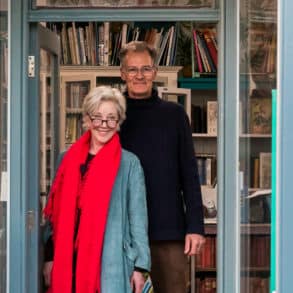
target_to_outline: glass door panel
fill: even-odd
[[[28,85],[30,101],[29,114],[29,128],[30,145],[28,156],[30,163],[28,167],[29,177],[29,191],[27,201],[27,214],[36,219],[34,224],[27,232],[26,265],[26,269],[25,276],[27,292],[36,293],[45,292],[42,275],[43,253],[43,235],[44,219],[42,216],[42,210],[45,204],[51,181],[54,175],[56,159],[59,153],[59,63],[60,41],[57,35],[43,26],[33,22],[30,26],[30,48],[29,61],[34,69],[29,74],[29,85]]]
[[[39,74],[40,82],[40,94],[39,98],[40,104],[40,119],[39,123],[40,127],[39,133],[40,137],[40,159],[39,163],[40,167],[40,185],[41,207],[44,207],[54,173],[54,167],[56,147],[56,138],[54,134],[55,130],[55,123],[58,113],[56,112],[52,93],[54,90],[52,87],[54,73],[53,60],[54,56],[50,53],[41,48],[40,51],[40,70]],[[41,223],[43,225],[43,218]]]
[[[9,200],[8,191],[8,174],[7,170],[8,162],[8,155],[7,151],[8,139],[7,135],[8,129],[8,90],[8,40],[9,36],[8,31],[8,15],[7,3],[5,0],[1,0],[0,3],[0,293],[5,293],[7,289],[7,250],[7,205]]]
[[[277,34],[277,0],[261,1],[240,1],[240,54],[239,99],[239,157],[241,214],[240,245],[240,270],[241,274],[240,292],[270,292],[270,282],[271,268],[270,264],[271,226],[271,208],[272,180],[271,171],[272,153],[272,90],[276,88]]]

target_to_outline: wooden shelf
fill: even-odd
[[[182,78],[178,78],[178,87],[185,88],[195,89],[200,90],[200,89],[205,90],[216,90],[217,88],[217,77],[210,77],[190,78],[186,78],[180,77]]]
[[[250,235],[270,235],[271,224],[266,224],[260,223],[262,224],[241,224],[241,235],[245,234]]]
[[[255,134],[243,133],[242,135],[241,133],[239,137],[242,138],[261,138],[259,139],[264,138],[270,138],[272,137],[271,134]]]
[[[270,268],[268,267],[243,267],[240,269],[241,273],[268,273],[270,272]],[[195,274],[206,273],[214,273],[216,274],[217,269],[212,267],[204,267],[198,266],[197,265]]]
[[[271,224],[265,224],[261,223],[263,224],[241,224],[241,235],[270,235]],[[207,236],[210,235],[216,235],[217,233],[217,224],[205,224],[205,233]]]
[[[70,114],[81,114],[83,111],[83,109],[81,108],[66,108],[67,113]]]
[[[192,133],[192,137],[196,137],[209,138],[217,138],[217,135],[212,135],[205,133]]]

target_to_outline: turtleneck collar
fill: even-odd
[[[139,99],[130,98],[127,91],[123,94],[125,95],[127,102],[127,106],[149,107],[154,105],[161,101],[162,100],[158,97],[158,93],[157,90],[153,89],[152,88],[152,93],[150,97]]]

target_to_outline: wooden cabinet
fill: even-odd
[[[82,131],[82,102],[84,97],[91,88],[100,85],[104,85],[113,86],[119,88],[123,91],[124,87],[124,83],[120,77],[120,67],[116,66],[62,66],[60,70],[60,88],[61,92],[60,97],[60,144],[61,150],[65,149],[78,138]],[[177,87],[177,81],[178,73],[181,68],[180,66],[170,66],[166,67],[159,67],[155,83],[158,86]]]

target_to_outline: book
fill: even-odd
[[[250,103],[249,116],[250,114],[249,121],[249,132],[253,134],[269,134],[271,133],[272,121],[272,110],[271,99],[269,98],[251,98],[249,102]]]
[[[212,61],[215,67],[215,71],[217,68],[218,61],[217,58],[217,50],[215,46],[214,47],[214,42],[212,41],[211,32],[210,34],[210,29],[204,29],[203,31],[203,35],[206,42],[207,47],[209,51],[210,55],[212,59]]]
[[[207,104],[207,133],[210,135],[217,135],[217,130],[218,112],[218,102],[216,101],[208,101]]]
[[[259,157],[259,187],[264,189],[271,188],[271,153],[267,152],[260,152]]]
[[[71,60],[73,65],[77,65],[77,62],[74,41],[73,31],[72,27],[68,27],[67,30],[69,43],[70,55],[71,56],[70,59]]]
[[[252,188],[259,188],[259,171],[260,173],[259,164],[259,157],[255,157],[253,158],[251,163],[252,167],[251,174],[252,178],[251,180]]]
[[[193,133],[206,133],[206,111],[202,106],[198,105],[193,105],[192,103],[191,108],[191,128]]]
[[[110,65],[109,64],[109,59],[111,54],[110,41],[110,23],[108,22],[104,22],[104,61],[103,65],[106,66]]]
[[[170,64],[171,54],[173,42],[174,36],[174,32],[175,28],[176,27],[172,26],[170,28],[170,36],[168,42],[168,48],[167,52],[166,63],[163,65],[169,66]]]
[[[81,64],[80,55],[80,48],[77,32],[76,26],[75,22],[72,22],[72,27],[73,41],[75,53],[76,60],[74,61],[76,61],[76,65],[80,65]]]
[[[206,172],[206,185],[211,186],[213,186],[216,179],[217,169],[217,161],[215,156],[209,156],[211,157],[207,157],[205,161]]]
[[[216,64],[214,64],[212,56],[205,37],[204,38],[204,34],[202,30],[198,30],[198,36],[199,36],[201,40],[202,50],[203,48],[203,53],[205,56],[204,58],[206,59],[208,70],[208,72],[215,73],[217,72]]]
[[[62,50],[63,64],[66,65],[72,63],[70,53],[69,43],[67,31],[66,24],[65,22],[62,23],[61,36],[61,42]]]
[[[78,37],[80,44],[80,49],[81,63],[82,65],[86,65],[87,63],[86,53],[85,44],[85,40],[84,29],[83,27],[79,27],[78,30],[78,35],[79,39]]]
[[[157,60],[156,61],[156,65],[161,65],[162,63],[163,54],[166,50],[168,40],[170,36],[170,32],[171,32],[169,28],[168,32],[167,30],[162,37],[162,42],[158,52]]]
[[[206,185],[202,185],[201,187],[202,197],[204,212],[204,223],[216,223],[217,221],[217,189]]]
[[[194,43],[193,52],[193,56],[194,56],[193,60],[194,62],[193,67],[193,71],[196,72],[203,72],[203,67],[201,58],[198,45],[197,32],[195,28],[193,31],[193,45]]]
[[[90,46],[89,50],[91,55],[91,65],[96,65],[97,55],[96,50],[97,34],[95,24],[95,22],[89,22],[89,26],[88,31],[89,29]]]
[[[197,164],[199,180],[200,185],[205,185],[206,183],[206,175],[205,158],[203,157],[197,157]]]

